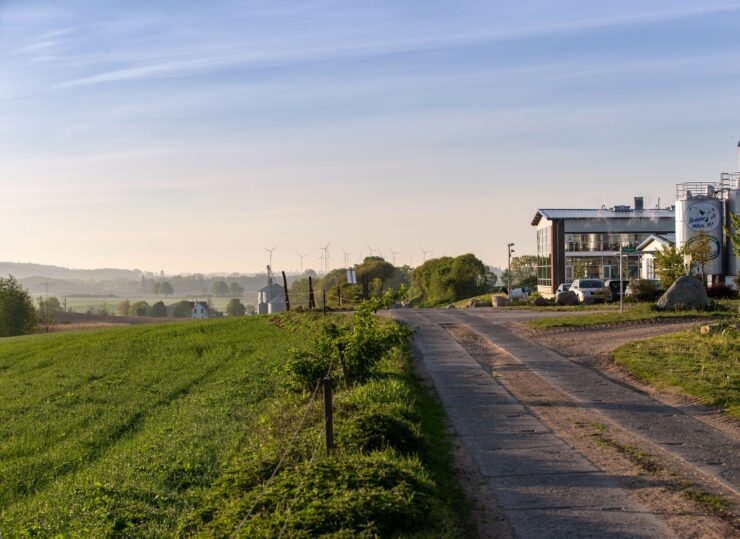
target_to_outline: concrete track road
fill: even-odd
[[[476,309],[472,310],[392,310],[390,315],[416,328],[415,350],[431,379],[455,429],[516,537],[673,537],[673,533],[661,518],[633,498],[607,470],[598,468],[584,455],[550,429],[498,381],[489,375],[446,330],[450,325],[463,324],[510,354],[547,383],[577,400],[585,407],[605,416],[622,427],[659,446],[737,492],[740,444],[728,434],[718,430],[621,382],[612,379],[592,368],[572,361],[546,348],[516,335],[497,321],[533,317],[532,313]]]

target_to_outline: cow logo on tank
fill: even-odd
[[[716,207],[709,203],[694,203],[685,210],[685,221],[687,225],[691,230],[696,231],[702,230],[708,232],[715,230],[720,224],[720,216]]]

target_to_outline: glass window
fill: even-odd
[[[538,285],[547,286],[552,286],[552,253],[551,242],[552,226],[537,229],[537,281]]]

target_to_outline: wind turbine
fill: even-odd
[[[396,256],[401,253],[397,251],[395,251],[391,249],[390,251],[392,256],[392,263],[394,267],[396,264]]]
[[[276,250],[276,247],[274,247],[270,249],[269,248],[265,248],[265,250],[269,252],[269,265],[272,269],[272,258],[274,250]]]
[[[299,256],[300,260],[300,270],[302,274],[303,272],[303,259],[308,255],[304,254],[300,254],[299,252],[295,253]]]
[[[423,254],[423,262],[426,262],[426,258],[427,254],[431,254],[434,252],[430,250],[427,251],[422,248],[421,249],[421,250]]]
[[[375,253],[379,254],[378,255],[378,256],[382,256],[380,249],[374,249],[368,244],[367,244],[370,254],[370,256],[374,256]]]
[[[351,253],[348,252],[343,249],[342,248],[342,252],[344,257],[344,264],[345,268],[348,268],[349,266],[349,257]]]
[[[326,273],[328,269],[328,261],[330,257],[328,249],[331,243],[332,242],[328,242],[325,247],[318,248],[322,251],[320,258],[322,265],[322,270]]]

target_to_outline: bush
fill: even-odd
[[[152,305],[151,309],[151,313],[150,313],[152,317],[167,317],[167,310],[165,305],[162,301],[158,301]]]
[[[358,451],[365,452],[390,448],[396,450],[400,453],[407,454],[418,452],[421,448],[422,441],[418,433],[418,427],[407,420],[392,414],[378,411],[370,411],[354,415],[350,421],[342,424],[340,431],[339,442],[341,446],[351,448]]]
[[[192,314],[193,304],[186,300],[180,300],[175,306],[173,312],[173,317],[178,318],[189,318]]]
[[[32,299],[28,293],[12,275],[6,279],[0,278],[0,337],[15,336],[31,333],[36,325],[36,314]]]
[[[725,284],[719,284],[711,286],[707,289],[707,294],[709,298],[718,299],[738,299],[738,291],[735,289]]]
[[[145,301],[138,301],[130,305],[129,316],[133,316],[140,317],[149,316],[151,312],[151,308],[149,304]]]
[[[246,312],[246,308],[238,298],[233,298],[229,300],[226,309],[226,313],[228,316],[232,316],[236,317],[240,316],[244,316]]]
[[[388,537],[415,530],[425,526],[430,507],[429,498],[433,485],[418,460],[401,457],[392,452],[324,458],[313,462],[308,462],[279,474],[265,490],[252,515],[238,532],[237,537],[263,538],[277,537],[284,527],[284,537],[313,537],[331,534],[335,537]],[[240,500],[235,513],[224,515],[211,523],[209,536],[223,536],[231,534],[235,526],[254,503],[263,487],[259,484]],[[291,512],[286,512],[287,503],[292,503]]]
[[[629,285],[633,298],[638,301],[654,301],[658,299],[661,294],[661,292],[653,281],[644,279],[632,279],[629,283]]]

